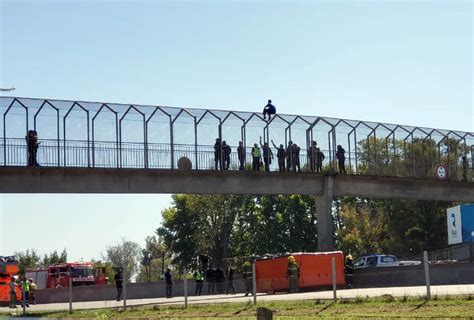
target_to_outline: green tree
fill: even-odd
[[[103,258],[106,263],[110,263],[114,268],[121,268],[124,273],[124,277],[126,277],[127,281],[131,281],[132,276],[137,275],[139,262],[141,258],[141,251],[140,247],[137,243],[123,239],[122,239],[121,243],[117,245],[107,247],[105,254],[103,254]]]

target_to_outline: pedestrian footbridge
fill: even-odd
[[[22,98],[18,97],[0,97],[0,112],[2,119],[0,126],[0,193],[149,193],[304,194],[315,195],[318,218],[318,235],[320,250],[330,250],[332,246],[332,201],[335,196],[345,196],[474,202],[474,133],[412,126],[313,116],[278,114],[266,121],[260,113],[164,106]],[[268,171],[252,171],[251,147],[261,141],[273,147],[273,142],[287,150],[291,144],[298,146],[298,151],[285,158],[285,172],[279,172],[276,149],[271,148],[274,156]],[[37,161],[41,167],[28,167],[28,148],[25,136],[30,129],[38,132]],[[215,145],[216,138],[230,146],[229,170],[222,170],[222,144]],[[314,173],[314,156],[312,144],[324,155],[320,173]],[[344,149],[346,174],[337,174],[340,170],[336,154],[338,144]],[[237,148],[242,141],[243,157],[239,160]],[[245,170],[241,170],[240,160]]]

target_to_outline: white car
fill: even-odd
[[[357,269],[363,268],[380,267],[392,267],[399,266],[399,264],[398,260],[395,256],[391,255],[375,254],[374,255],[370,255],[361,257],[354,261],[354,267]]]

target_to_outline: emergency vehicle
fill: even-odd
[[[14,277],[16,282],[18,283],[19,264],[18,263],[14,256],[0,256],[0,305],[8,305],[10,300],[10,286],[11,278]],[[21,301],[22,296],[20,286],[18,285],[15,290],[16,292],[16,302]]]
[[[37,285],[38,289],[53,288],[65,288],[69,287],[69,280],[72,279],[72,286],[95,285],[100,285],[107,284],[108,279],[105,275],[105,268],[94,268],[93,263],[89,262],[71,262],[67,263],[54,264],[45,269],[31,270],[26,271],[26,278],[32,278]]]

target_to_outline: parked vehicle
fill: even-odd
[[[335,258],[336,266],[336,281],[337,285],[345,285],[344,260],[343,252],[338,251],[336,252],[300,253],[292,254],[300,268],[300,276],[298,285],[299,289],[322,287],[332,286],[332,258]],[[285,255],[273,256],[255,260],[256,270],[257,292],[265,292],[288,291],[288,280],[287,276],[288,254]]]
[[[413,266],[420,265],[422,261],[399,261],[394,255],[375,254],[371,255],[365,256],[359,258],[354,262],[354,266],[356,269],[376,267],[385,267],[408,266]]]
[[[366,268],[379,267],[394,267],[399,266],[399,264],[398,260],[394,255],[374,254],[372,255],[364,256],[359,258],[355,260],[354,265],[356,269]]]
[[[0,305],[8,305],[10,298],[10,290],[9,285],[12,277],[14,277],[16,282],[19,282],[18,277],[19,270],[19,266],[18,262],[14,256],[0,256]],[[20,286],[16,286],[16,293],[17,301],[21,301],[22,297]]]
[[[71,262],[69,263],[54,264],[45,269],[31,270],[27,270],[26,273],[27,278],[33,278],[39,289],[50,288],[64,288],[69,287],[69,279],[71,278],[72,286],[95,285],[100,285],[107,284],[108,279],[105,275],[105,268],[94,268],[92,262]]]

